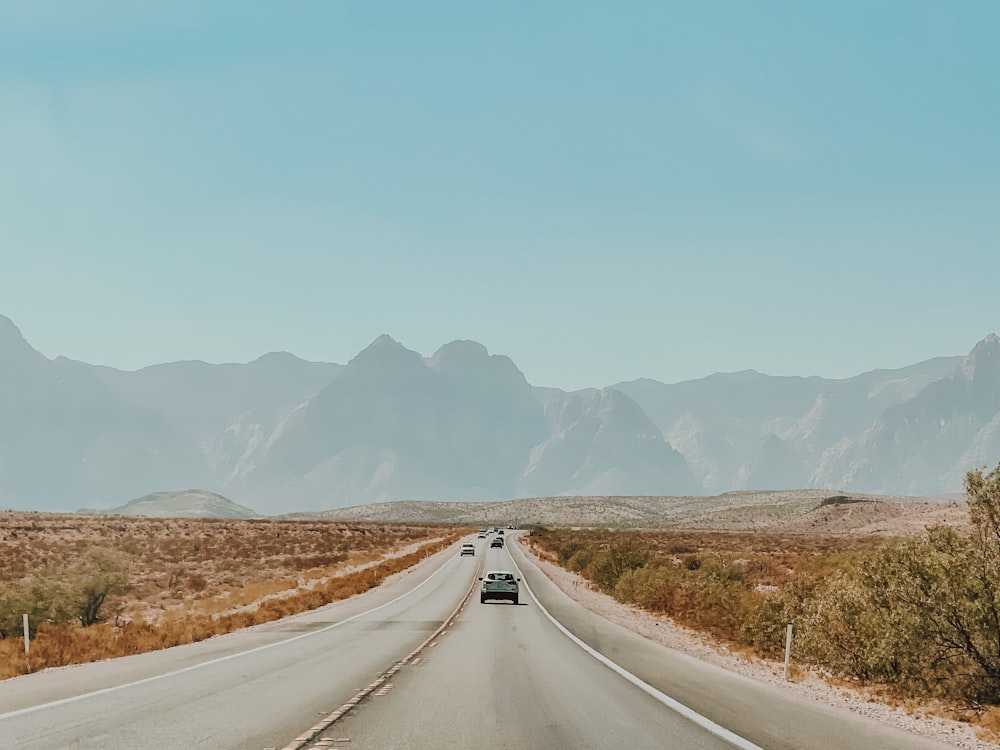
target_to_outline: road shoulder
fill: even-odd
[[[665,617],[657,617],[636,607],[624,604],[590,587],[589,582],[576,574],[537,556],[531,546],[523,541],[518,546],[526,558],[556,587],[572,600],[597,615],[651,641],[704,662],[788,693],[816,701],[826,707],[848,711],[947,745],[968,750],[1000,750],[1000,745],[979,739],[970,725],[927,714],[917,715],[867,698],[858,691],[828,684],[815,674],[799,669],[793,681],[785,681],[783,664],[733,652],[704,635],[678,626]]]

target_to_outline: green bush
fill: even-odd
[[[828,583],[814,578],[805,578],[795,581],[780,591],[768,593],[758,593],[748,604],[740,625],[739,642],[752,647],[761,655],[772,658],[780,658],[784,652],[787,623],[797,623],[800,631],[806,619],[806,613],[811,612],[817,602],[825,593]],[[793,639],[793,652],[798,659],[802,653],[802,636]]]
[[[588,545],[580,541],[567,541],[558,546],[555,550],[560,564],[564,566],[576,553],[590,549]]]
[[[894,684],[907,694],[936,696],[960,700],[971,706],[1000,704],[1000,467],[985,476],[979,470],[967,474],[966,489],[974,531],[968,538],[949,527],[931,528],[920,538],[897,541],[860,563],[854,574],[841,576],[822,596],[815,599],[804,611],[801,647],[805,658],[851,676]]]
[[[651,559],[651,552],[630,535],[617,540],[607,549],[595,553],[589,564],[588,569],[591,579],[603,590],[609,593],[613,591],[622,575],[629,571],[635,570],[645,565]]]
[[[670,615],[676,614],[677,594],[681,587],[681,572],[670,563],[654,560],[639,568],[629,570],[622,574],[615,586],[613,594],[619,601],[634,604],[647,609]]]
[[[124,564],[109,550],[95,549],[90,552],[74,575],[72,585],[72,598],[76,616],[84,627],[103,621],[103,610],[108,596],[123,594],[128,590],[128,579]]]
[[[592,548],[582,548],[577,550],[565,561],[564,566],[568,569],[575,572],[580,572],[587,568],[594,558],[595,552]]]
[[[701,558],[701,565],[684,576],[682,591],[693,604],[688,613],[689,623],[726,637],[735,637],[739,632],[750,587],[744,568],[727,558],[715,555],[708,555]]]
[[[0,638],[19,637],[23,632],[23,614],[29,614],[29,635],[33,638],[40,624],[62,625],[77,620],[85,627],[104,620],[104,610],[108,597],[123,593],[128,590],[128,581],[124,566],[115,554],[107,550],[97,549],[92,551],[72,570],[49,570],[26,581],[0,585]]]
[[[34,638],[40,624],[66,624],[74,619],[72,596],[68,587],[56,580],[39,578],[26,583],[7,584],[0,586],[0,638],[23,636],[23,614],[29,614],[29,636]]]

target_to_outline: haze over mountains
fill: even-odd
[[[193,488],[220,493],[265,515],[395,500],[489,500],[558,495],[701,495],[740,489],[824,488],[867,493],[930,494],[960,491],[966,470],[1000,461],[1000,339],[990,334],[965,357],[941,357],[895,370],[876,370],[843,380],[769,376],[748,370],[674,384],[642,380],[570,393],[531,386],[511,360],[471,341],[450,342],[428,359],[383,335],[345,365],[307,362],[287,353],[272,353],[246,364],[169,363],[130,372],[58,358],[50,360],[32,348],[9,319],[0,316],[0,506],[19,509],[64,510],[113,507],[154,492]]]

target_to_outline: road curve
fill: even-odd
[[[643,748],[805,750],[941,750],[948,747],[729,673],[648,641],[584,609],[561,593],[513,543],[506,549],[489,549],[481,539],[476,557],[458,557],[457,544],[373,591],[316,611],[197,644],[134,657],[62,669],[0,682],[0,749],[171,747],[255,750],[291,747],[410,748],[424,749],[483,744],[499,748]],[[408,657],[454,613],[483,569],[523,570],[521,605],[470,598],[450,626],[369,696],[308,742],[295,742],[391,667]],[[656,698],[660,691],[696,714],[694,722]],[[575,637],[597,652],[590,655],[547,617],[547,610]],[[601,654],[625,668],[625,677],[597,659]]]

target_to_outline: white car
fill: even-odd
[[[475,545],[472,543],[463,543],[461,546],[460,556],[475,556]]]

